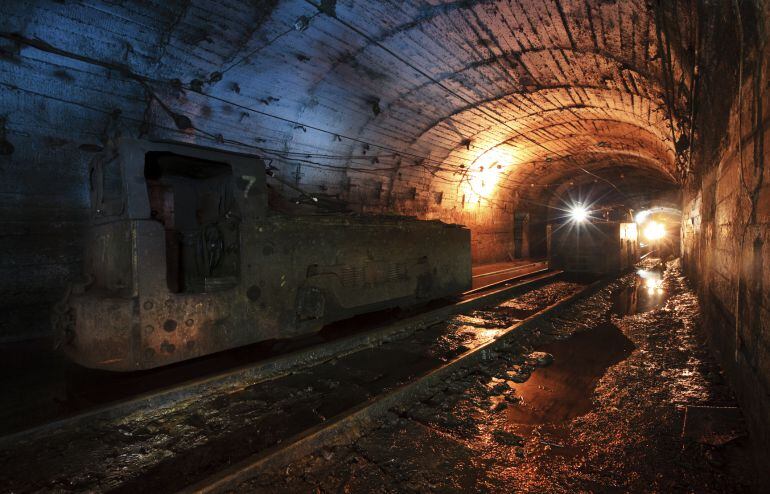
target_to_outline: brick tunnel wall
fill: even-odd
[[[765,42],[769,12],[753,12],[751,2],[743,2],[740,18],[730,2],[724,2],[700,27],[709,30],[711,38],[704,46],[703,58],[708,61],[701,79],[699,119],[695,122],[700,136],[696,150],[696,172],[686,183],[683,200],[682,241],[683,262],[688,274],[697,284],[704,311],[703,325],[710,342],[719,357],[731,384],[736,391],[758,445],[770,443],[770,296],[767,289],[770,285],[770,176],[765,164],[769,159],[770,143],[765,129],[770,116],[767,85],[770,54]],[[744,61],[742,71],[734,62],[742,57]]]
[[[48,333],[49,307],[79,275],[84,228],[88,220],[88,162],[121,136],[163,139],[262,155],[271,159],[281,180],[320,198],[336,201],[357,212],[405,214],[467,225],[471,230],[474,262],[506,260],[514,253],[514,219],[518,213],[521,224],[540,225],[539,216],[514,196],[522,186],[535,190],[578,170],[609,169],[619,162],[652,168],[672,179],[676,136],[669,129],[661,87],[662,67],[657,47],[655,3],[641,1],[569,0],[405,2],[322,2],[319,8],[304,0],[177,0],[146,3],[13,1],[0,2],[0,307],[0,342]],[[491,169],[507,188],[495,194],[467,190],[472,175],[483,178]],[[297,191],[276,181],[272,185],[292,200]],[[483,161],[497,150],[507,159]]]

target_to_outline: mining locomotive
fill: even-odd
[[[547,239],[550,267],[572,273],[595,275],[607,275],[618,274],[633,268],[639,257],[639,246],[637,236],[637,227],[627,210],[617,209],[610,209],[589,218],[583,223],[572,223],[568,220],[561,224],[548,225]]]
[[[148,369],[265,340],[292,337],[318,331],[326,324],[368,312],[395,307],[406,307],[457,294],[471,287],[470,231],[462,226],[402,217],[337,214],[316,215],[279,213],[269,208],[265,164],[260,157],[172,143],[124,139],[113,154],[93,161],[90,170],[92,213],[87,235],[83,279],[70,285],[65,299],[54,308],[54,323],[66,355],[83,366],[116,371]]]

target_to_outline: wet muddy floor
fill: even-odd
[[[152,492],[172,492],[214,473],[227,465],[276,445],[303,431],[442,365],[456,356],[491,341],[505,328],[581,289],[584,284],[566,281],[555,281],[496,306],[453,317],[446,321],[377,347],[356,352],[276,379],[212,394],[182,403],[172,409],[97,423],[50,437],[15,444],[0,450],[0,485],[14,492],[42,491],[79,492],[87,491]]]
[[[472,369],[423,401],[394,409],[379,427],[353,443],[321,451],[279,471],[266,472],[235,489],[241,492],[603,492],[760,492],[761,473],[754,469],[749,440],[733,397],[712,358],[697,335],[699,311],[697,300],[681,275],[677,261],[665,268],[649,263],[646,270],[626,276],[603,291],[520,336],[518,342],[481,368]]]
[[[533,373],[527,381],[519,384],[509,383],[513,393],[519,398],[518,406],[508,408],[506,415],[508,423],[514,425],[533,425],[549,423],[560,423],[584,414],[593,408],[592,398],[597,383],[610,367],[626,359],[636,346],[613,324],[605,323],[575,335],[568,339],[540,346],[539,350],[553,356],[553,363]]]

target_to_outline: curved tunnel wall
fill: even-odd
[[[685,98],[671,98],[665,90],[675,82],[687,85],[689,74],[670,45],[673,22],[660,22],[664,13],[654,2],[593,0],[448,1],[431,3],[420,1],[180,0],[137,4],[97,1],[80,4],[10,1],[0,4],[0,150],[1,196],[0,303],[8,316],[2,319],[0,341],[47,332],[47,315],[39,308],[53,302],[79,270],[88,197],[86,164],[123,136],[173,140],[262,155],[276,169],[272,189],[292,200],[313,195],[326,204],[359,212],[396,213],[465,224],[471,227],[475,262],[502,260],[514,255],[513,232],[516,213],[547,217],[541,206],[558,189],[577,180],[618,181],[617,166],[649,170],[647,175],[628,174],[628,191],[646,187],[645,177],[655,175],[668,187],[682,179],[684,139],[688,134]],[[694,6],[680,1],[681,9],[676,30],[688,31]]]

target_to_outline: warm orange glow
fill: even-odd
[[[514,159],[513,153],[509,150],[505,150],[500,147],[495,147],[481,155],[470,165],[467,176],[467,180],[464,185],[464,193],[466,197],[466,207],[470,209],[474,208],[483,200],[489,201],[493,196],[502,177],[510,172]]]
[[[625,240],[636,241],[638,237],[637,227],[636,223],[621,223],[620,228],[620,239]]]
[[[650,221],[647,225],[644,230],[644,234],[645,238],[649,241],[654,241],[662,239],[666,235],[666,231],[664,225],[660,223],[654,221]]]

